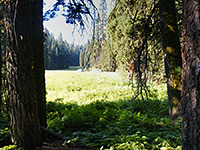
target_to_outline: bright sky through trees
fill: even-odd
[[[76,28],[77,30],[74,31],[74,25],[68,24],[65,23],[65,19],[63,16],[59,15],[57,17],[48,21],[44,21],[44,27],[48,29],[51,33],[53,33],[56,39],[61,32],[64,40],[65,39],[68,43],[72,43],[74,42],[76,44],[83,44],[87,43],[88,39],[91,39],[92,35],[92,28],[91,21],[87,22],[86,23],[85,27],[86,29],[83,33],[82,35],[80,30],[79,32],[78,29],[78,27]],[[57,1],[55,0],[44,0],[44,7],[43,11],[45,12],[47,10],[52,8],[52,5]],[[93,0],[94,3],[97,8],[99,7],[100,0]],[[110,6],[111,0],[107,0],[108,9]],[[90,19],[89,16],[88,19]]]

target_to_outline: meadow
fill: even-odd
[[[153,83],[149,84],[150,95],[149,95],[148,99],[142,99],[139,97],[133,100],[137,92],[134,84],[130,85],[126,77],[118,73],[94,72],[83,72],[72,71],[73,70],[53,71],[46,71],[45,76],[46,76],[47,120],[48,128],[57,133],[65,137],[65,141],[62,145],[71,145],[76,144],[87,149],[102,150],[181,150],[181,122],[180,118],[175,124],[168,118],[168,106],[166,85],[163,83],[158,85]],[[0,118],[0,146],[0,150],[15,149],[15,145],[5,146],[10,144],[9,127],[8,121]]]
[[[136,94],[136,88],[130,85],[125,78],[116,73],[95,73],[87,72],[65,71],[46,71],[47,106],[47,122],[50,129],[66,137],[66,142],[63,144],[76,143],[80,143],[88,147],[96,149],[119,150],[160,150],[158,149],[167,150],[175,150],[181,149],[181,123],[179,119],[175,125],[168,117],[168,109],[166,85],[162,84],[158,85],[154,84],[149,84],[150,94],[148,99],[140,99],[140,97],[132,101]]]

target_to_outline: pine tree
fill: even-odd
[[[65,42],[62,37],[62,34],[59,35],[58,39],[54,39],[56,38],[46,29],[45,30],[45,42],[44,46],[45,52],[45,65],[46,69],[65,69],[69,67],[69,52],[70,50],[69,45],[66,40]]]
[[[199,21],[200,13],[200,5],[199,1],[191,0],[184,0],[184,6],[183,25],[182,58],[183,65],[182,74],[182,98],[181,102],[182,112],[181,110],[182,118],[182,133],[183,131],[182,140],[182,149],[185,150],[199,150],[200,148],[199,140],[200,134],[200,104],[200,49],[200,25]]]
[[[3,109],[2,111],[3,107],[2,109],[3,104],[2,95],[2,47],[0,42],[0,116],[1,118],[2,114]]]
[[[82,69],[83,65],[83,47],[81,46],[80,54],[79,59],[79,65]]]
[[[181,63],[182,65],[181,56],[181,49],[180,45],[178,28],[177,23],[176,14],[175,1],[173,0],[170,1],[166,0],[160,0],[160,8],[161,24],[162,40],[164,53],[165,63],[165,68],[167,83],[168,94],[169,110],[169,114],[172,119],[172,120],[176,120],[180,114],[180,110],[181,90]]]
[[[30,1],[23,0],[17,1],[13,0],[9,0],[4,3],[4,19],[5,31],[6,63],[8,84],[10,123],[10,129],[11,139],[13,143],[23,147],[26,150],[33,149],[36,147],[41,145],[41,140],[40,123],[45,125],[45,113],[43,113],[45,105],[44,62],[43,39],[43,23],[42,12],[43,2],[34,0]],[[41,117],[39,119],[39,112]],[[38,108],[39,104],[40,106],[39,110]]]

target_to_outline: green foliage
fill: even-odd
[[[1,86],[0,88],[1,92],[0,96],[1,94],[0,105],[0,114],[2,118],[5,117],[5,118],[8,117],[7,109],[7,105],[8,89],[7,85],[6,72],[5,57],[6,56],[2,56],[2,63],[1,74],[2,72],[1,77]]]
[[[141,99],[131,100],[135,93],[134,89],[130,88],[127,83],[122,82],[117,74],[109,73],[101,73],[97,74],[91,73],[63,72],[53,72],[50,71],[46,72],[47,82],[47,93],[58,93],[58,97],[52,97],[47,95],[48,102],[47,105],[47,115],[49,128],[62,134],[67,138],[66,144],[68,143],[79,142],[91,147],[95,147],[103,149],[119,149],[117,150],[125,149],[129,150],[134,149],[181,149],[181,125],[179,119],[177,124],[172,123],[168,116],[168,107],[166,87],[163,85],[151,86],[151,94],[149,100],[139,100]],[[64,89],[63,85],[66,85]]]
[[[17,146],[15,145],[10,145],[6,146],[2,147],[4,148],[0,148],[0,150],[21,150],[21,148],[17,148]]]
[[[90,103],[91,101],[102,100],[114,101],[117,100],[127,100],[132,98],[134,94],[134,91],[133,91],[131,86],[128,86],[128,83],[124,83],[120,78],[115,78],[119,75],[116,73],[99,73],[81,72],[83,73],[68,71],[46,71],[47,91],[47,100],[49,101],[53,101],[58,98],[62,98],[64,103],[65,102],[72,102],[79,105],[86,104]],[[117,91],[117,95],[115,94]]]
[[[50,33],[46,28],[44,31],[45,37],[45,41],[44,45],[45,55],[44,53],[45,59],[45,68],[49,70],[61,69],[65,69],[69,67],[70,66],[79,66],[79,58],[81,46],[78,45],[74,46],[74,44],[70,44],[62,38],[62,34],[60,32],[60,36],[59,34],[58,39],[55,39],[54,35]]]
[[[116,70],[117,66],[115,56],[112,49],[111,50],[110,42],[107,38],[106,27],[106,22],[108,14],[107,13],[107,4],[106,0],[100,0],[100,4],[98,8],[99,9],[97,17],[94,10],[94,12],[93,35],[92,40],[87,43],[86,46],[85,52],[83,53],[84,55],[84,67],[97,68],[98,68],[104,71],[114,72]]]
[[[115,5],[108,17],[106,29],[107,29],[108,38],[109,44],[113,53],[115,57],[116,63],[119,69],[123,68],[127,72],[130,63],[135,62],[134,74],[140,82],[144,82],[147,80],[162,82],[164,78],[163,69],[164,71],[164,62],[161,44],[160,28],[159,19],[159,10],[156,6],[157,1],[143,0],[139,1],[123,0],[116,0]]]
[[[79,66],[80,65],[79,60],[80,54],[82,47],[82,46],[77,45],[75,46],[71,46],[70,54],[69,63],[70,66]]]
[[[9,145],[10,143],[10,137],[9,130],[10,132],[9,128],[9,124],[8,120],[1,118],[0,121],[0,147],[4,146],[5,145]]]

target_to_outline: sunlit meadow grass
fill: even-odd
[[[127,82],[127,78],[116,73],[108,73],[100,72],[94,73],[90,72],[64,71],[46,71],[47,108],[46,106],[48,128],[64,136],[66,140],[63,144],[76,143],[82,144],[92,149],[111,150],[174,150],[181,150],[181,120],[179,119],[175,125],[168,116],[168,106],[166,85],[164,84],[157,85],[152,83],[148,85],[150,90],[149,99],[141,99],[141,97],[132,100],[136,95],[136,84],[131,85]],[[0,145],[4,145],[6,140],[8,141],[7,137],[9,137],[8,130],[8,124],[4,127],[0,128]],[[4,124],[1,119],[0,120],[0,125]]]
[[[113,101],[120,100],[126,100],[130,99],[134,96],[134,92],[131,87],[122,81],[117,73],[94,73],[86,72],[66,71],[46,71],[46,81],[47,97],[47,101],[53,101],[57,99],[63,100],[63,102],[68,102],[75,103],[80,105],[83,104],[87,104],[94,101],[99,100]]]
[[[46,71],[46,83],[47,97],[47,101],[50,101],[61,100],[64,102],[69,102],[79,104],[79,105],[86,104],[93,102],[97,100],[113,101],[124,100],[131,100],[136,94],[136,89],[129,85],[127,81],[120,77],[121,76],[117,73],[103,73],[99,72],[95,73],[87,72],[65,71]],[[166,89],[165,85],[159,85],[159,88],[157,89],[156,96],[158,99],[163,98],[161,99],[166,99],[167,95],[166,94]]]
[[[145,99],[141,100],[141,96],[133,101],[132,100],[136,95],[136,85],[131,85],[127,82],[126,77],[122,77],[117,73],[109,73],[99,72],[95,73],[89,72],[63,71],[46,71],[47,107],[47,123],[49,128],[65,136],[67,140],[66,143],[78,142],[96,149],[113,150],[113,149],[120,150],[148,150],[152,149],[157,150],[161,149],[170,150],[181,150],[181,130],[180,119],[177,124],[173,124],[168,115],[167,92],[165,84],[156,85],[152,83],[148,85],[150,90],[149,99]]]

